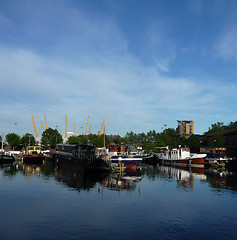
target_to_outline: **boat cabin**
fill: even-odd
[[[27,146],[25,149],[24,148],[22,153],[25,155],[26,154],[30,155],[35,154],[40,154],[41,152],[41,146]]]
[[[172,150],[161,153],[162,157],[162,159],[171,160],[185,159],[190,157],[190,149],[188,148],[178,148],[180,149],[174,148],[176,149],[172,149]]]
[[[131,153],[136,153],[136,155],[138,151],[136,147],[137,146],[132,145],[122,144],[111,144],[113,145],[109,145],[108,150],[109,148],[109,152],[115,152],[123,154],[128,153],[133,154]]]
[[[166,152],[168,149],[168,147],[156,147],[156,152],[159,153]]]
[[[228,148],[224,147],[201,147],[200,149],[200,153],[206,153],[208,158],[214,158],[225,157],[228,153]]]
[[[95,146],[93,145],[75,144],[57,144],[56,149],[56,153],[58,154],[67,155],[71,155],[72,157],[85,158],[87,159],[95,157]]]

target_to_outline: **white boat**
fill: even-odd
[[[204,166],[204,159],[206,156],[206,154],[190,153],[190,149],[188,148],[176,148],[174,149],[165,151],[165,152],[159,154],[158,157],[162,162],[177,165],[187,165]]]
[[[141,163],[142,161],[142,157],[138,152],[135,146],[124,144],[121,144],[117,145],[110,145],[108,151],[108,159],[111,163],[112,164],[118,164],[120,163],[126,165],[124,166],[133,165],[137,165]]]

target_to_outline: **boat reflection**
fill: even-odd
[[[116,173],[110,174],[107,178],[107,179],[102,182],[102,186],[105,187],[110,190],[117,191],[133,191],[137,190],[140,191],[140,187],[142,180],[142,176],[140,172],[124,172],[122,173]]]
[[[194,184],[195,180],[200,180],[201,182],[205,182],[209,183],[211,187],[212,187],[216,190],[226,189],[237,190],[237,176],[236,172],[231,172],[221,168],[217,169],[211,168],[207,168],[179,167],[163,166],[163,165],[157,167],[157,172],[159,176],[160,177],[164,179],[173,179],[177,180],[177,186],[184,189],[188,190],[192,190],[194,188]]]
[[[229,189],[230,190],[237,191],[237,174],[236,172],[232,172],[221,168],[217,169],[210,168],[205,170],[205,173],[207,177],[207,181],[208,181],[211,187],[218,191]]]
[[[194,179],[198,179],[202,181],[206,181],[207,178],[205,174],[204,173],[204,168],[200,168],[194,167],[196,168],[188,167],[184,167],[178,166],[177,167],[163,166],[163,165],[158,167],[159,173],[162,175],[164,175],[169,178],[176,179],[178,187],[184,188],[187,190],[192,190],[194,186]]]
[[[79,191],[84,190],[88,191],[96,187],[98,182],[102,188],[114,191],[140,191],[141,183],[143,178],[147,181],[157,181],[158,178],[162,181],[170,181],[173,179],[177,181],[177,188],[185,190],[193,190],[195,184],[199,181],[208,183],[215,191],[231,190],[235,194],[237,191],[237,173],[228,171],[224,169],[181,167],[173,167],[165,165],[152,166],[146,165],[133,172],[129,172],[121,171],[117,173],[99,172],[87,172],[73,166],[62,167],[53,165],[53,163],[49,161],[44,161],[44,163],[39,165],[27,164],[20,162],[16,162],[12,164],[2,165],[0,167],[1,171],[0,178],[6,176],[12,179],[19,173],[26,177],[30,182],[33,177],[37,177],[43,180],[53,179],[63,185],[67,188]]]
[[[44,161],[43,164],[26,164],[22,162],[19,162],[15,164],[9,165],[4,167],[3,171],[4,175],[16,175],[17,172],[21,172],[22,175],[26,177],[30,181],[32,177],[38,177],[42,179],[49,180],[47,179],[52,178],[59,182],[68,188],[80,191],[83,190],[89,190],[93,188],[97,182],[101,182],[106,179],[109,174],[105,172],[94,173],[86,172],[78,168],[74,169],[74,166],[67,165],[67,167],[56,167],[53,163],[48,161]]]
[[[55,178],[57,181],[62,183],[66,185],[67,187],[75,189],[79,191],[82,190],[89,190],[95,187],[96,183],[101,182],[105,179],[106,179],[109,173],[105,172],[101,172],[97,173],[86,172],[82,170],[76,170],[68,168],[57,168],[55,171]]]

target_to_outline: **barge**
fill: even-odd
[[[107,171],[111,170],[111,168],[108,162],[108,161],[96,156],[95,151],[95,146],[90,144],[57,144],[55,152],[52,152],[52,156],[53,160],[56,165],[73,167],[78,169],[87,170]]]

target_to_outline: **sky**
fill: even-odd
[[[22,135],[28,132],[34,134],[32,115],[34,118],[38,134],[42,134],[41,120],[46,116],[48,127],[55,128],[57,121],[61,133],[65,133],[65,117],[67,113],[67,130],[72,132],[75,123],[75,133],[81,134],[85,132],[88,115],[92,133],[96,133],[100,128],[104,118],[105,126],[109,123],[106,134],[117,134],[124,136],[127,132],[146,133],[152,130],[162,132],[164,128],[177,128],[177,120],[194,120],[194,134],[203,134],[213,123],[220,122],[227,124],[237,119],[237,1],[233,0],[89,0],[0,0],[0,7],[0,119],[0,132],[6,134],[12,132]]]

